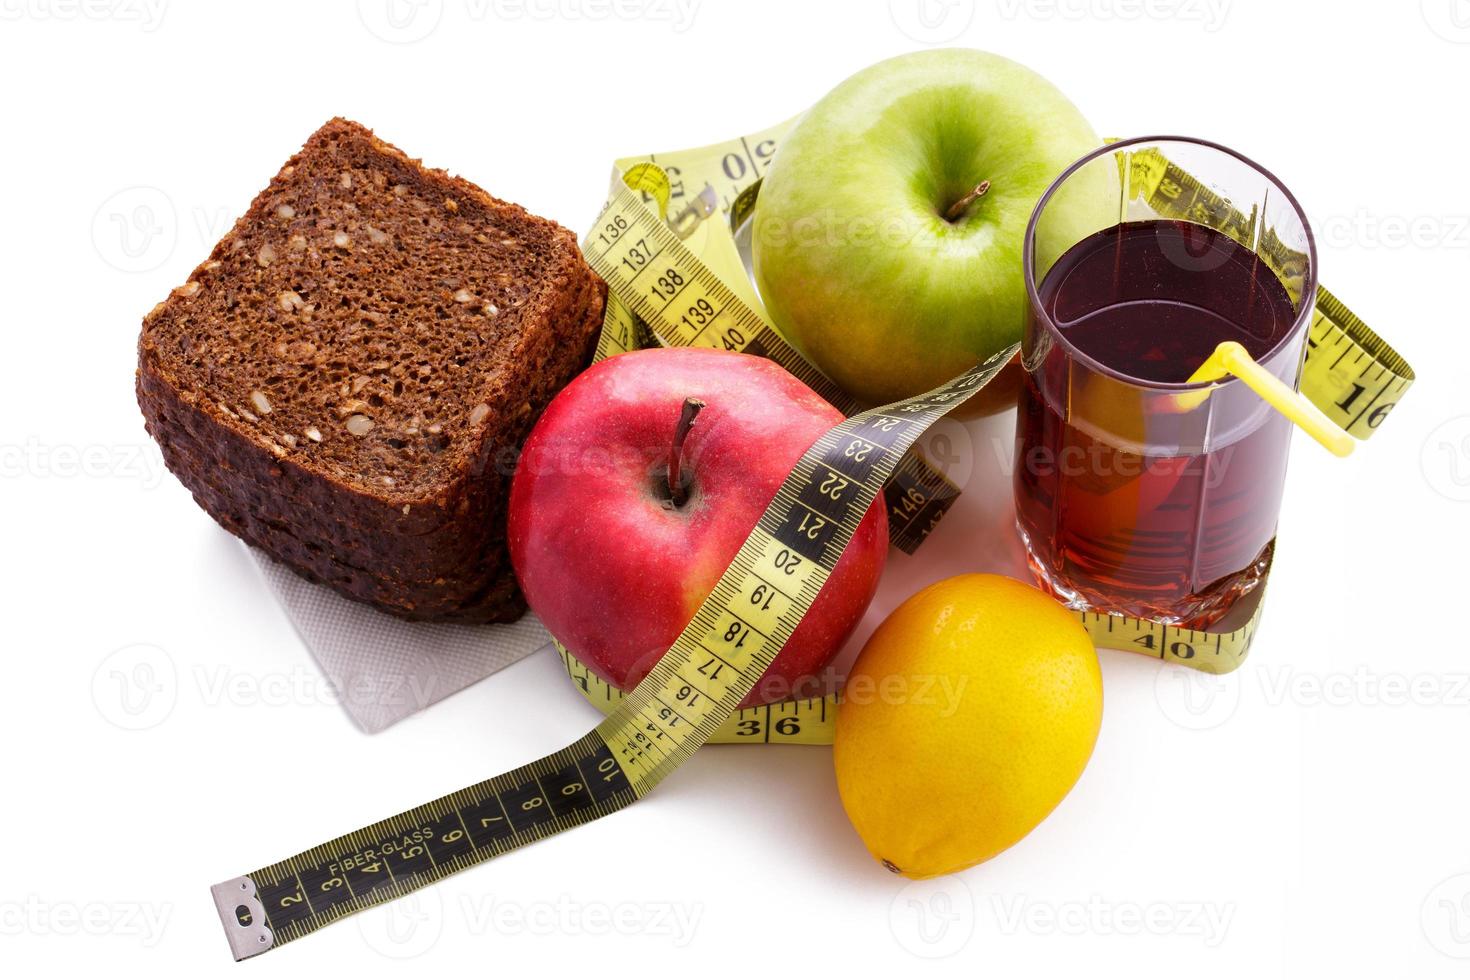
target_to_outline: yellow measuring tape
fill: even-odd
[[[736,236],[755,209],[761,179],[789,122],[750,136],[689,150],[618,160],[609,202],[588,239],[590,260],[611,287],[600,358],[641,346],[710,346],[759,354],[777,361],[847,412],[857,410],[849,398],[805,360],[770,321],[749,278]],[[1345,430],[1362,440],[1371,435],[1414,380],[1411,367],[1331,293],[1319,286],[1300,389]],[[1097,646],[1140,653],[1212,673],[1227,673],[1243,663],[1260,620],[1261,589],[1214,629],[1193,630],[1139,618],[1078,613]],[[1284,278],[1299,277],[1307,258],[1258,233],[1258,213],[1244,214],[1153,149],[1119,156],[1130,194],[1159,214],[1220,228],[1248,247],[1260,247]],[[947,475],[917,454],[910,456],[886,490],[892,540],[911,554],[943,517],[960,492]],[[709,740],[726,744],[831,743],[838,698],[829,696],[742,710],[729,718]],[[569,675],[590,702],[606,712],[614,709],[624,695],[558,642],[557,648]]]
[[[757,683],[810,607],[868,509],[921,433],[986,385],[1020,348],[1017,344],[930,393],[853,416],[825,433],[800,459],[725,572],[668,651],[635,689],[620,699],[599,727],[557,753],[211,888],[233,954],[238,960],[292,941],[357,910],[389,900],[463,868],[630,805],[647,793],[719,730]],[[613,241],[600,253],[588,246],[597,262],[628,245]]]
[[[1307,354],[1300,380],[1300,390],[1341,428],[1359,439],[1369,438],[1412,384],[1415,373],[1406,361],[1326,288],[1319,285],[1313,320],[1309,328]],[[1247,216],[1167,159],[1155,148],[1127,155],[1130,192],[1161,215],[1208,225],[1223,231],[1248,248],[1258,248],[1286,283],[1299,279],[1307,258],[1282,246],[1256,226],[1261,217],[1254,209]]]
[[[899,546],[917,547],[959,490],[912,448],[927,429],[990,382],[1020,349],[1014,345],[933,391],[883,407],[857,412],[822,436],[800,459],[707,599],[643,681],[627,694],[605,684],[564,650],[566,669],[608,717],[592,731],[559,752],[211,887],[216,907],[236,960],[283,945],[360,909],[385,902],[464,868],[623,808],[645,795],[704,743],[715,739],[750,743],[830,741],[832,698],[738,710],[808,610],[871,503],[885,493]],[[598,356],[652,344],[702,344],[770,356],[846,408],[848,400],[796,353],[765,316],[744,269],[729,221],[719,215],[749,210],[755,185],[773,156],[782,128],[681,154],[621,161],[613,195],[583,245],[590,263],[609,281],[611,292]],[[1302,388],[1320,405],[1328,400],[1344,428],[1364,437],[1373,431],[1414,378],[1406,363],[1329,295],[1319,304]],[[1242,606],[1228,631],[1193,631],[1142,620],[1086,614],[1082,620],[1099,646],[1131,649],[1217,673],[1232,669],[1245,657],[1260,611]],[[1163,163],[1146,161],[1161,177],[1138,182],[1139,192],[1197,214],[1220,208]],[[835,498],[819,487],[835,473],[843,487]]]
[[[769,318],[749,278],[736,236],[756,206],[759,184],[790,121],[752,135],[704,147],[618,160],[608,205],[588,238],[590,261],[610,285],[608,332],[643,341],[605,347],[599,355],[656,343],[667,346],[708,345],[760,354],[775,360],[849,413],[857,408],[790,345]],[[1319,286],[1300,389],[1345,430],[1362,440],[1372,435],[1413,381],[1410,365],[1327,290]],[[1259,213],[1244,214],[1153,149],[1120,156],[1130,195],[1146,203],[1155,213],[1217,227],[1250,247],[1259,247],[1284,277],[1307,261],[1258,229]],[[1098,646],[1139,652],[1216,674],[1234,670],[1245,658],[1260,615],[1259,599],[1244,602],[1217,628],[1197,631],[1131,617],[1079,614]],[[917,454],[907,461],[885,493],[893,542],[911,554],[940,521],[960,492],[945,472]],[[563,657],[575,679],[591,673],[565,650]],[[732,730],[721,733],[721,741],[756,741],[756,734],[740,739]],[[699,284],[672,295],[671,288],[685,281]],[[629,247],[618,249],[606,237],[612,232]],[[594,703],[608,704],[583,684],[579,684]]]
[[[832,744],[839,698],[834,693],[823,697],[804,698],[739,709],[724,720],[708,739],[711,744]],[[595,673],[558,641],[553,640],[555,647],[569,676],[589,702],[607,714],[613,711],[625,697],[624,692]]]

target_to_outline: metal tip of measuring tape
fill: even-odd
[[[266,951],[274,945],[274,935],[267,925],[263,907],[253,880],[246,875],[211,886],[211,892],[235,962]]]

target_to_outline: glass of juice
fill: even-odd
[[[1033,572],[1041,584],[1073,608],[1148,618],[1195,629],[1214,624],[1260,586],[1271,558],[1293,426],[1237,379],[1193,385],[1187,380],[1223,340],[1238,340],[1257,361],[1293,388],[1298,382],[1316,290],[1316,253],[1308,222],[1293,195],[1268,172],[1225,146],[1179,137],[1147,137],[1114,143],[1089,154],[1063,173],[1038,202],[1025,237],[1024,258],[1029,310],[1023,341],[1024,384],[1020,400],[1015,484],[1017,520]]]

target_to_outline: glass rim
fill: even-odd
[[[1065,182],[1083,167],[1105,155],[1142,144],[1177,143],[1200,146],[1234,158],[1263,177],[1282,194],[1300,220],[1306,239],[1308,262],[1300,308],[1290,330],[1259,360],[1268,362],[1295,339],[1312,318],[1318,285],[1317,254],[1314,235],[1304,210],[1295,196],[1274,174],[1247,156],[1216,142],[1194,137],[1173,135],[1153,135],[1127,138],[1103,145],[1085,154],[1068,167],[1049,185],[1034,207],[1024,235],[1022,260],[1027,297],[1034,315],[1043,322],[1050,337],[1067,351],[1068,356],[1081,362],[1094,371],[1139,389],[1166,391],[1186,391],[1222,388],[1240,382],[1233,376],[1206,382],[1159,382],[1134,376],[1105,364],[1073,344],[1046,311],[1041,302],[1035,274],[1035,236],[1040,217],[1049,201]]]

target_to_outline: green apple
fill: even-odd
[[[752,246],[756,282],[773,321],[817,366],[853,395],[873,404],[927,391],[1020,338],[1026,310],[1022,257],[1023,236],[1034,205],[1055,177],[1101,141],[1079,111],[1059,90],[1028,68],[996,55],[963,48],[906,54],[874,65],[845,80],[804,115],[778,149],[757,201]],[[1049,205],[1048,241],[1038,241],[1038,256],[1046,265],[1082,237],[1118,220],[1116,179],[1113,187],[1068,185],[1068,199]],[[1082,172],[1093,185],[1110,178],[1107,167]],[[1050,220],[1052,206],[1062,209],[1061,220]]]

